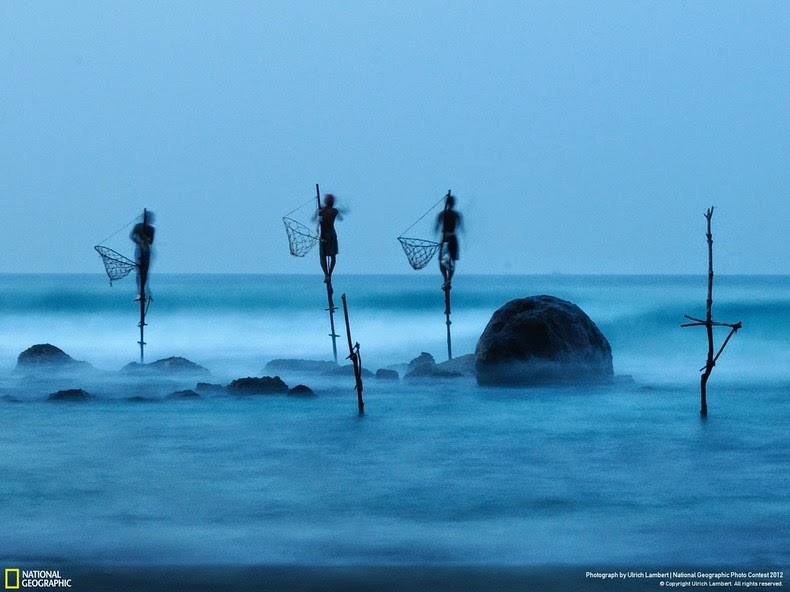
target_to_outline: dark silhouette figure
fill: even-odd
[[[136,244],[135,253],[135,259],[138,271],[137,278],[137,283],[138,293],[135,300],[141,300],[145,298],[148,273],[151,258],[152,246],[154,239],[155,230],[152,224],[154,221],[154,213],[144,209],[142,222],[136,224],[133,228],[129,238]]]
[[[455,197],[448,191],[445,202],[445,206],[443,210],[437,217],[435,228],[437,231],[441,231],[440,244],[440,253],[439,262],[440,270],[444,279],[443,290],[449,290],[455,269],[455,263],[459,258],[459,250],[458,239],[456,233],[462,229],[462,218],[461,214],[453,209],[455,204]]]
[[[324,198],[324,205],[319,208],[318,214],[320,233],[320,261],[322,269],[325,275],[324,281],[329,284],[336,262],[336,257],[338,253],[338,241],[336,231],[334,225],[336,219],[342,220],[339,210],[334,207],[335,199],[334,195],[330,194],[326,194]]]

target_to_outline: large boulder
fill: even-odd
[[[589,383],[610,381],[613,376],[612,354],[610,344],[592,320],[575,304],[552,296],[540,295],[510,301],[495,312],[478,341],[475,353],[478,385],[535,385],[557,383]]]

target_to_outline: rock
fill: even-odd
[[[149,364],[149,368],[168,373],[200,374],[210,376],[209,370],[183,357],[170,357],[158,360]]]
[[[92,368],[89,363],[75,360],[59,348],[50,344],[36,344],[19,354],[17,361],[17,369],[26,369],[46,367],[50,367],[74,369]]]
[[[48,401],[79,402],[83,402],[92,399],[91,395],[82,389],[66,389],[50,394],[47,398]]]
[[[207,377],[211,375],[209,370],[183,357],[170,357],[147,364],[143,364],[136,362],[130,363],[123,367],[121,371],[128,374],[148,374],[171,375],[186,375]]]
[[[314,391],[305,385],[300,384],[295,386],[288,391],[288,396],[305,397],[316,397]]]
[[[267,363],[264,371],[285,372],[320,373],[325,373],[330,372],[337,368],[337,363],[329,361],[321,361],[297,359],[276,359]]]
[[[478,341],[475,354],[478,385],[534,385],[538,384],[608,382],[613,378],[612,354],[610,345],[593,321],[575,304],[552,296],[540,295],[510,301],[495,312]]]
[[[454,378],[461,377],[462,373],[453,369],[446,369],[437,365],[432,355],[423,351],[418,357],[414,359],[409,363],[408,370],[404,377],[404,380],[435,378]]]
[[[393,380],[397,381],[400,378],[399,374],[396,370],[388,369],[381,368],[376,371],[375,376],[377,379],[386,380]]]
[[[169,394],[164,398],[168,399],[191,399],[200,398],[199,394],[193,390],[189,389],[174,392]]]
[[[422,352],[419,356],[415,358],[410,361],[408,367],[409,371],[411,371],[422,365],[429,365],[431,366],[436,364],[434,357],[430,353]]]
[[[235,394],[248,395],[271,394],[283,394],[288,393],[289,387],[277,376],[273,377],[265,376],[261,378],[249,377],[237,379],[231,382],[227,388],[228,392]]]

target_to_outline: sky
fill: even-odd
[[[130,224],[146,207],[156,213],[156,258],[151,273],[319,273],[317,249],[302,259],[290,256],[282,216],[288,213],[310,226],[315,185],[334,194],[345,216],[337,224],[340,246],[336,273],[412,273],[396,237],[424,215],[408,234],[433,239],[434,206],[450,188],[465,219],[457,273],[706,274],[705,209],[716,206],[713,222],[717,274],[790,274],[787,233],[790,216],[790,2],[686,1],[642,2],[370,0],[148,1],[0,1],[0,234],[4,239],[0,273],[102,272],[93,245],[101,243],[131,256]]]

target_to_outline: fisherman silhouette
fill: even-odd
[[[336,219],[343,220],[338,209],[334,207],[335,199],[334,195],[327,193],[324,197],[324,205],[318,209],[318,216],[320,231],[320,259],[321,267],[325,275],[324,282],[329,285],[336,262],[336,257],[338,253],[338,241],[336,232],[334,225]]]
[[[453,209],[455,204],[455,198],[448,190],[443,211],[439,213],[436,220],[435,229],[441,232],[439,265],[444,281],[442,290],[450,290],[452,278],[455,270],[455,263],[459,258],[459,247],[456,232],[462,230],[462,215]]]
[[[133,228],[129,238],[136,244],[135,253],[135,259],[137,267],[137,285],[138,291],[135,301],[141,300],[146,297],[147,280],[155,231],[152,225],[154,221],[154,213],[144,209],[142,222],[137,223]]]

